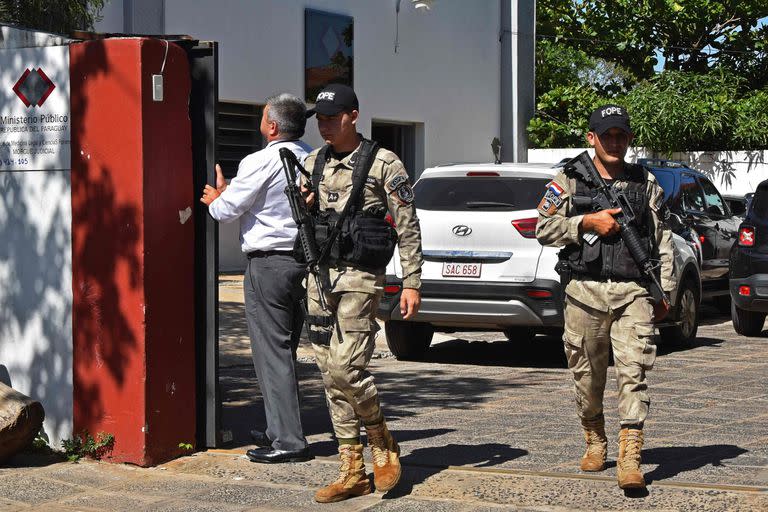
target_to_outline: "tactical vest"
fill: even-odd
[[[611,279],[644,281],[645,277],[633,259],[620,235],[616,234],[609,237],[600,237],[591,245],[582,239],[576,244],[569,244],[560,251],[559,258],[571,271],[574,278],[584,277],[599,280]],[[635,214],[635,224],[645,247],[653,254],[654,245],[653,224],[649,209],[647,190],[647,178],[642,168],[635,165],[625,165],[625,176],[621,179],[627,183],[623,190]],[[571,211],[569,216],[574,216],[594,213],[591,200],[599,192],[577,178],[575,194],[571,199]]]
[[[385,219],[387,211],[386,207],[366,210],[362,209],[364,186],[379,147],[377,143],[364,139],[360,148],[352,163],[352,185],[349,198],[342,212],[331,210],[316,212],[315,225],[316,240],[322,249],[322,261],[328,265],[349,264],[374,273],[381,273],[392,256],[397,242],[397,233]],[[319,184],[331,149],[326,145],[318,152],[312,174],[313,189],[319,192]]]

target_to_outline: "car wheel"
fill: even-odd
[[[399,360],[421,360],[431,343],[434,331],[430,324],[418,322],[396,321],[389,321],[385,323],[385,329],[387,344],[393,355]]]
[[[676,344],[683,346],[690,346],[694,340],[696,336],[699,323],[700,299],[700,294],[698,286],[690,279],[686,279],[683,283],[678,295],[678,303],[674,313],[674,317],[678,324],[670,327],[665,327],[660,329],[661,340],[665,343]]]
[[[731,308],[731,315],[734,328],[737,333],[746,336],[758,336],[762,331],[766,316],[766,313],[748,311],[740,308],[734,303],[732,301]]]
[[[536,333],[534,329],[529,327],[522,327],[517,326],[513,327],[508,327],[503,331],[508,340],[513,342],[522,343],[530,342],[534,337]]]
[[[722,313],[727,314],[731,311],[731,299],[729,295],[720,295],[713,298],[715,307]]]

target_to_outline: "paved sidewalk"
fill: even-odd
[[[498,333],[464,333],[437,335],[426,362],[399,362],[390,356],[381,332],[372,366],[390,425],[401,445],[404,476],[399,486],[383,496],[379,493],[330,505],[318,505],[311,500],[315,489],[333,479],[337,470],[329,419],[310,346],[299,351],[303,422],[315,459],[306,463],[270,466],[251,463],[242,455],[249,444],[247,429],[263,425],[263,411],[250,361],[238,279],[221,282],[221,378],[225,426],[233,431],[235,443],[226,450],[210,450],[149,469],[87,461],[76,464],[50,461],[30,454],[15,460],[17,467],[0,468],[0,510],[230,511],[251,510],[548,510],[645,510],[768,511],[768,391],[768,336],[747,338],[735,335],[728,318],[708,309],[696,343],[686,350],[662,347],[655,369],[649,374],[652,405],[642,462],[649,488],[645,493],[624,493],[615,484],[616,433],[616,382],[611,374],[606,395],[606,412],[609,428],[609,469],[599,474],[580,473],[577,466],[583,447],[559,339],[540,338],[528,346],[508,342]]]

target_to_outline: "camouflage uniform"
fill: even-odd
[[[603,416],[603,398],[609,355],[609,347],[613,348],[619,395],[619,416],[622,427],[629,425],[642,425],[647,415],[650,402],[647,387],[645,373],[653,367],[656,354],[656,328],[653,323],[653,303],[647,289],[634,281],[600,281],[572,279],[566,287],[564,346],[569,368],[573,374],[578,413],[582,420],[589,420]],[[559,246],[583,242],[580,226],[583,215],[574,215],[571,199],[576,189],[576,180],[561,172],[552,180],[562,191],[554,201],[547,201],[547,195],[540,204],[536,235],[541,244]],[[643,171],[647,176],[647,192],[655,242],[661,264],[661,285],[667,293],[677,287],[673,270],[675,251],[670,231],[660,218],[664,200],[663,191],[652,174]],[[612,185],[619,189],[625,187],[627,182],[620,177]]]
[[[369,425],[381,422],[383,418],[373,377],[367,369],[374,349],[375,334],[379,330],[375,315],[383,290],[384,274],[375,274],[350,266],[340,264],[334,267],[321,269],[326,299],[330,312],[336,319],[335,325],[327,328],[311,326],[313,330],[330,330],[332,334],[329,346],[313,344],[318,366],[321,372],[335,433],[338,439],[358,438],[361,423]],[[363,191],[362,211],[377,206],[385,206],[391,214],[396,225],[404,288],[420,289],[422,259],[420,227],[413,202],[413,195],[404,166],[393,152],[379,148]],[[318,192],[319,207],[321,211],[333,209],[341,213],[351,192],[353,166],[358,150],[339,160],[329,150]],[[314,279],[308,279],[308,307],[310,315],[325,315],[320,306]],[[313,169],[319,149],[308,156],[304,166],[309,170]]]

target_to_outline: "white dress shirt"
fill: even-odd
[[[209,205],[209,213],[217,221],[225,223],[240,219],[240,236],[241,248],[244,253],[253,251],[292,250],[297,234],[297,227],[292,217],[288,199],[284,192],[286,181],[281,160],[279,156],[279,149],[285,147],[291,150],[302,163],[312,148],[300,141],[287,141],[279,140],[270,142],[265,148],[249,155],[240,162],[237,174],[222,194]]]

